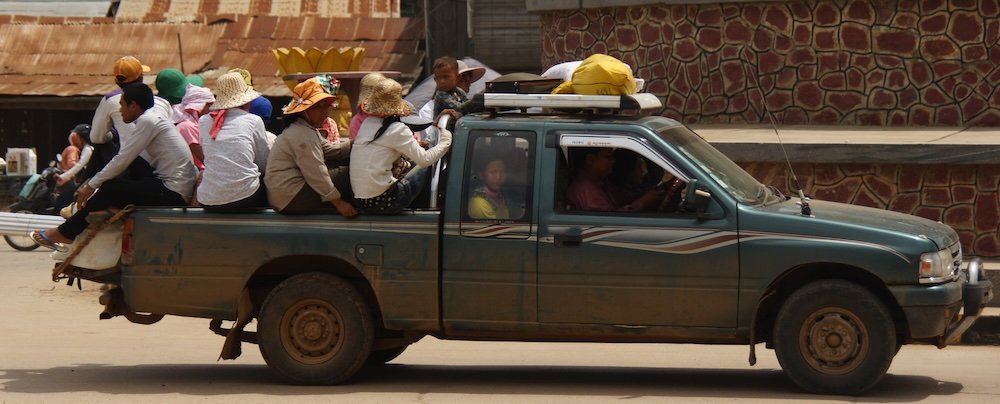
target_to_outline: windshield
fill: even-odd
[[[751,204],[761,203],[772,194],[768,189],[727,157],[697,135],[684,126],[673,126],[660,129],[658,133],[661,138],[673,145],[693,162],[710,175],[715,181],[740,202]]]

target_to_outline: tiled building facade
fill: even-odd
[[[803,0],[799,1],[744,2],[705,4],[662,4],[550,11],[542,12],[543,65],[581,58],[593,53],[607,53],[629,63],[649,84],[647,90],[665,98],[664,115],[689,123],[766,123],[764,104],[783,124],[921,125],[1000,126],[1000,0]]]
[[[717,3],[676,0],[656,2],[582,0],[579,8],[563,7],[563,1],[529,0],[541,17],[543,66],[580,59],[594,53],[605,53],[626,61],[664,103],[662,114],[688,124],[768,124],[768,111],[783,125],[937,126],[1000,127],[1000,0],[830,0],[724,1]],[[1000,161],[963,164],[961,156],[953,156],[954,165],[930,164],[920,161],[901,161],[897,164],[853,162],[831,163],[798,163],[794,165],[806,194],[822,199],[894,210],[944,222],[958,231],[966,254],[1000,258],[1000,203],[998,199]],[[739,163],[758,179],[786,191],[792,189],[785,163],[746,160]],[[967,145],[971,153],[996,141]]]

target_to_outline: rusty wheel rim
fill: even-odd
[[[868,331],[862,322],[854,313],[842,308],[824,308],[812,313],[803,324],[800,331],[800,350],[802,355],[812,368],[822,373],[830,375],[842,375],[857,369],[864,361],[870,344]]]
[[[287,310],[281,321],[281,340],[282,344],[291,357],[304,364],[321,364],[335,357],[343,345],[344,327],[342,318],[338,310],[328,303],[317,299],[309,299],[298,302]]]

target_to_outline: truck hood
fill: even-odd
[[[956,232],[947,225],[920,217],[886,210],[841,203],[814,200],[809,202],[812,209],[812,217],[801,216],[797,197],[784,202],[761,208],[778,214],[795,216],[797,224],[803,225],[810,229],[807,233],[842,237],[849,235],[884,242],[886,237],[896,237],[931,240],[939,249],[947,248],[959,240]]]

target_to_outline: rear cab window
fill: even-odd
[[[532,216],[535,141],[536,133],[532,131],[502,130],[475,130],[470,133],[467,150],[462,197],[461,218],[463,232],[480,229],[485,225],[498,224],[530,224]]]

